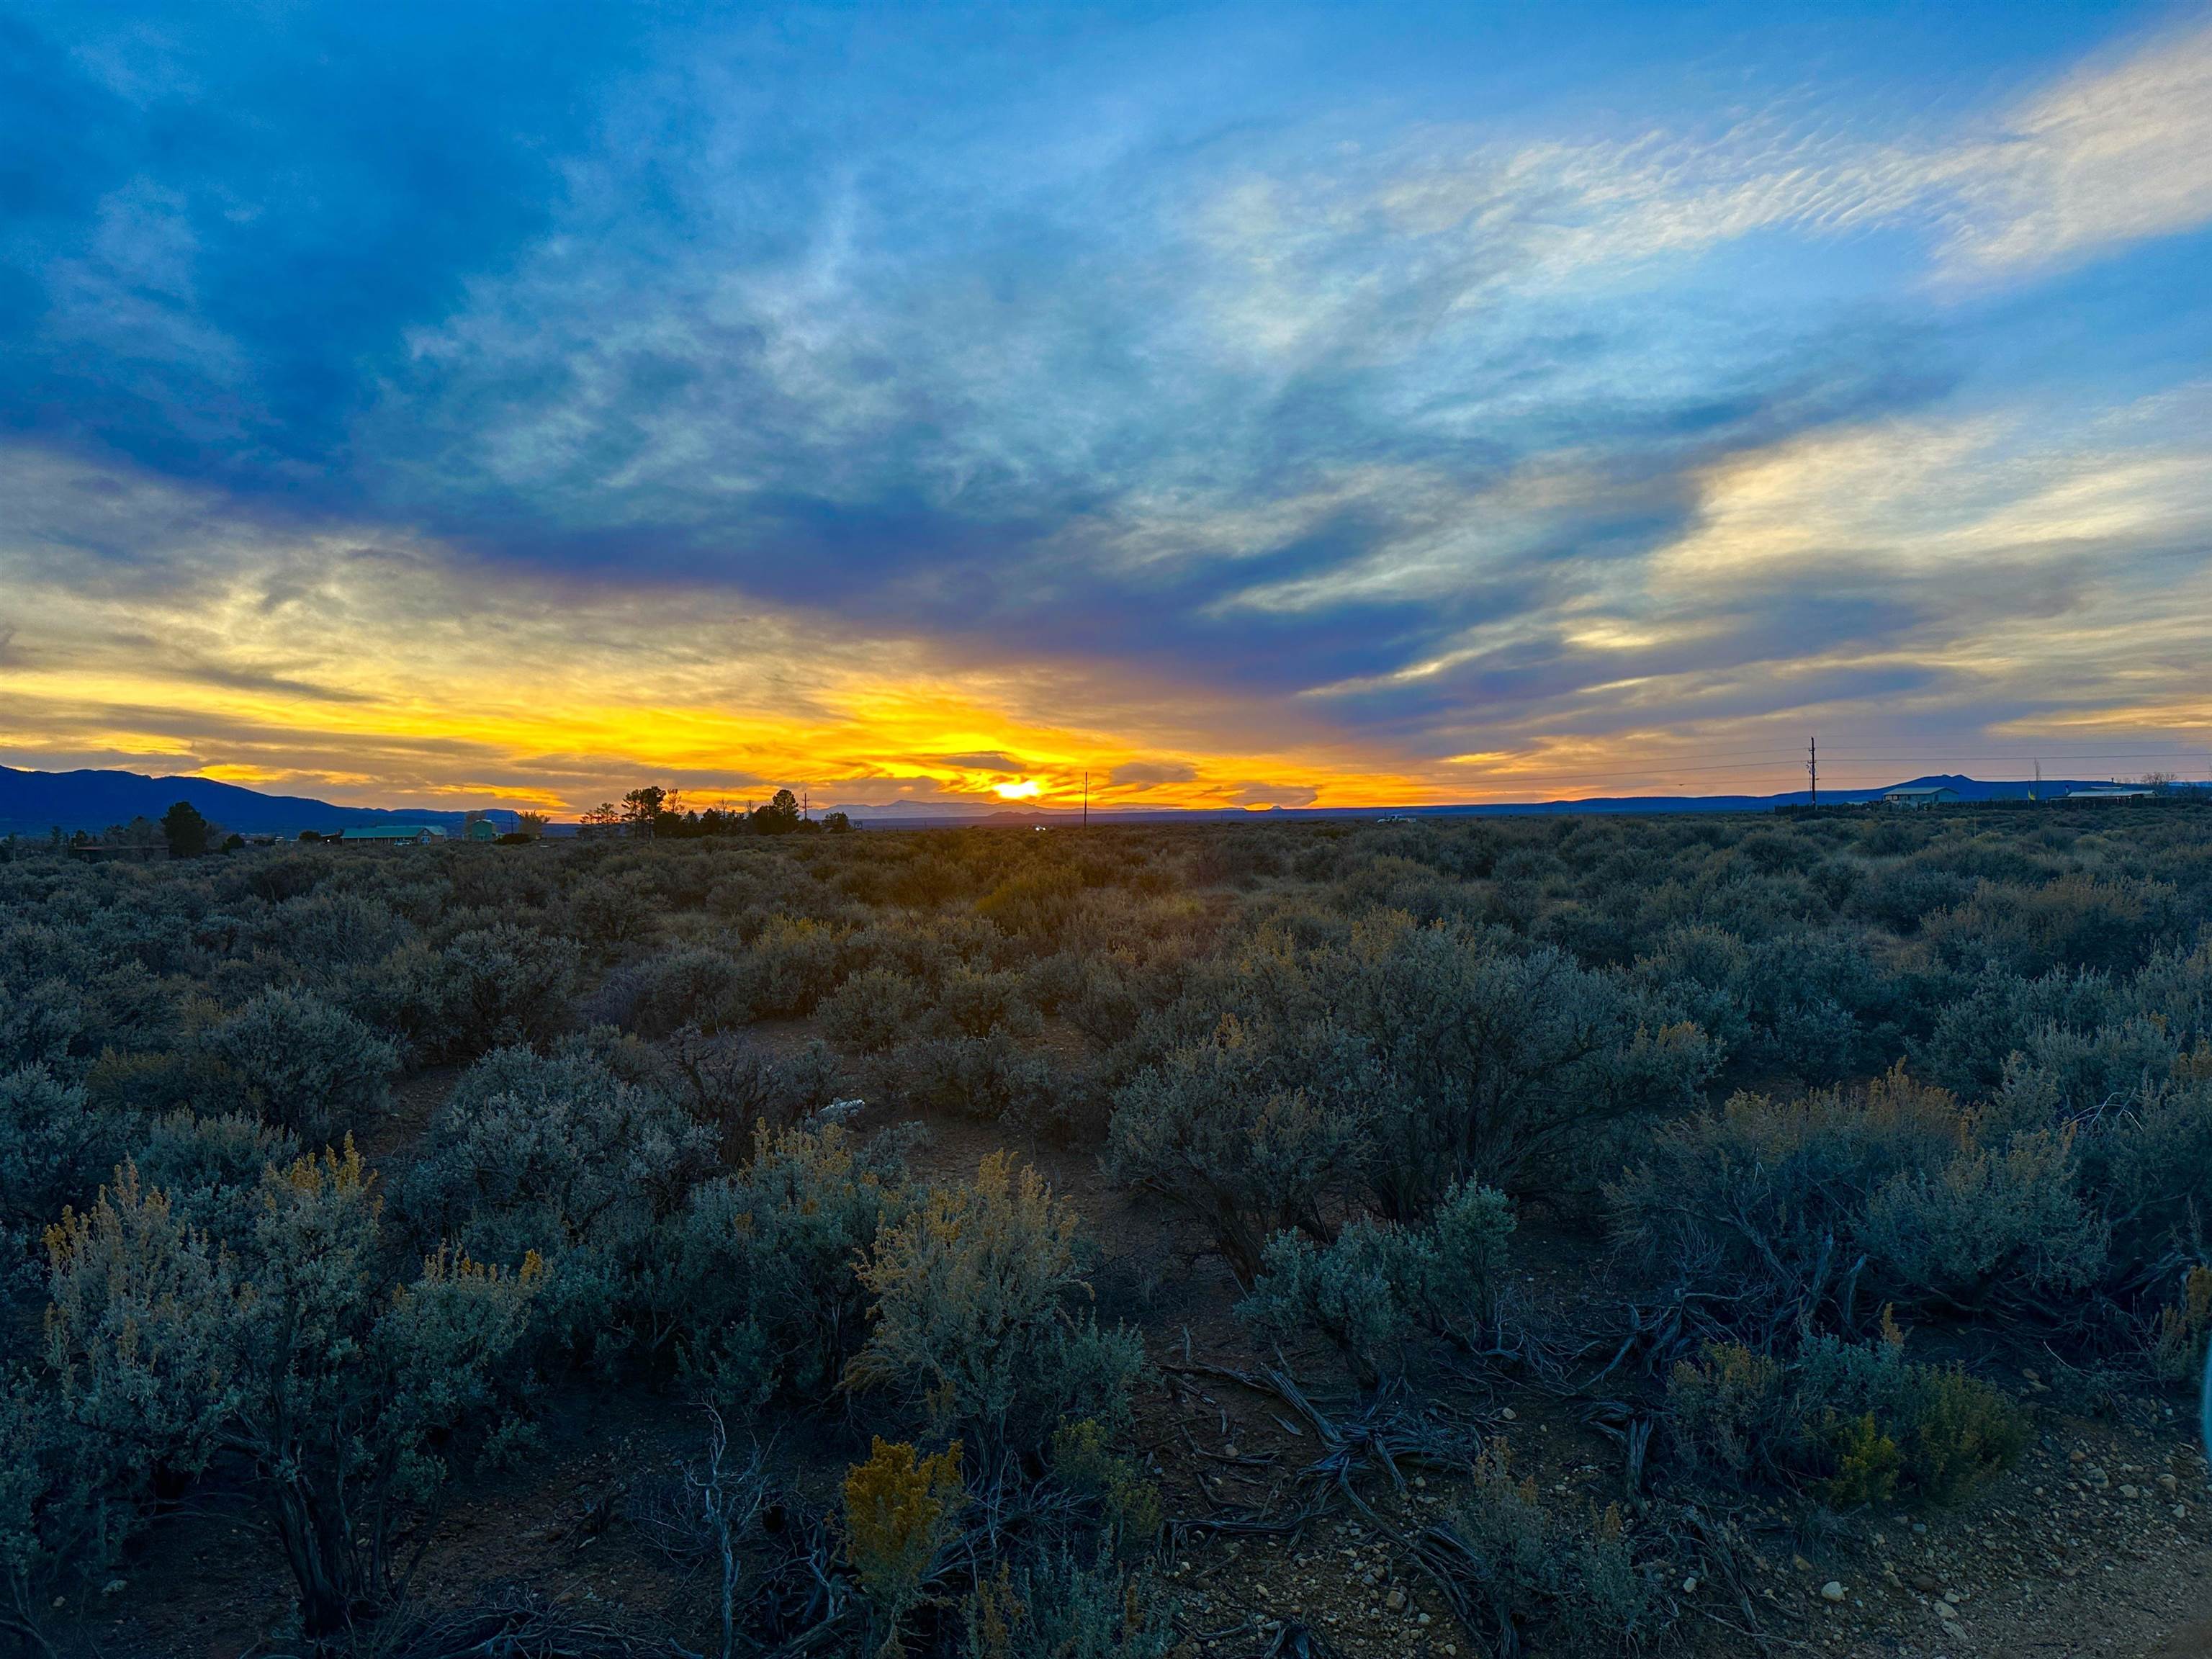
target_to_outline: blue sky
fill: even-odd
[[[0,759],[200,772],[363,799],[501,799],[577,805],[646,774],[735,795],[802,776],[825,799],[1068,792],[1086,769],[1119,799],[1249,804],[1790,787],[1791,755],[1817,731],[1842,782],[1923,769],[2203,772],[2212,724],[2203,641],[2212,605],[2212,11],[2105,5],[971,8],[0,6]]]

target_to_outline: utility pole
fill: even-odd
[[[2035,781],[2031,795],[2032,803],[2039,803],[2041,779],[2039,757],[2034,763]]]
[[[1818,800],[1817,761],[1817,737],[1808,739],[1808,769],[1810,788],[1809,805],[1817,809]]]
[[[1087,829],[1088,813],[1088,788],[1089,775],[1086,769],[1083,775],[1082,826]]]
[[[811,784],[802,783],[802,819],[811,819]]]

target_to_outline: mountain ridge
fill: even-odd
[[[140,816],[155,819],[178,799],[186,800],[210,819],[240,834],[297,835],[300,831],[415,822],[456,830],[467,815],[461,810],[347,806],[310,797],[273,794],[213,779],[93,769],[47,772],[0,766],[0,834],[45,835],[52,830],[96,831]],[[1091,814],[1102,822],[1516,816],[1553,813],[1638,813],[1763,811],[1808,803],[1806,790],[1771,794],[1597,796],[1534,801],[1346,807],[1192,808],[1094,807]],[[1081,809],[990,804],[970,808],[933,803],[898,802],[878,805],[849,804],[836,807],[860,822],[922,827],[957,823],[1063,823],[1080,820]],[[1947,786],[1969,802],[2027,799],[2037,789],[2047,799],[2070,789],[2099,787],[2102,780],[1985,781],[1939,773],[1869,789],[1823,790],[1822,802],[1852,805],[1876,799],[1891,788]]]

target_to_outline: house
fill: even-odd
[[[478,817],[465,823],[463,832],[463,839],[477,842],[492,842],[498,839],[501,832],[495,824],[487,818]]]
[[[1960,798],[1956,791],[1946,786],[1914,786],[1895,788],[1886,792],[1882,798],[1886,805],[1900,807],[1922,808],[1958,802]]]
[[[373,826],[349,826],[338,832],[338,839],[346,844],[404,845],[421,845],[446,839],[444,829],[430,825],[376,825]]]

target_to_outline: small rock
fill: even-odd
[[[1938,1601],[1933,1604],[1934,1610],[1940,1620],[1948,1623],[1954,1620],[1959,1617],[1955,1609],[1948,1601]]]
[[[111,1596],[123,1592],[128,1586],[125,1579],[118,1577],[109,1581],[103,1585],[100,1593],[104,1596]]]
[[[2161,1490],[2170,1495],[2177,1492],[2179,1484],[2177,1477],[2169,1473],[2160,1475],[2157,1483]]]
[[[1839,1581],[1830,1580],[1820,1588],[1820,1595],[1824,1601],[1832,1604],[1841,1604],[1846,1598],[1846,1593]]]
[[[1501,1411],[1500,1415],[1504,1421],[1517,1421],[1517,1414],[1512,1407],[1505,1407]]]
[[[2118,1489],[2119,1494],[2123,1498],[2132,1499],[2138,1498],[2140,1494],[2138,1487],[2132,1484],[2123,1484]]]
[[[1947,1604],[1956,1605],[1964,1599],[1960,1592],[1954,1589],[1948,1589],[1943,1592],[1942,1599]]]
[[[1432,1617],[1428,1612],[1422,1612],[1417,1614],[1416,1622],[1419,1626],[1426,1626],[1432,1623]]]
[[[1793,1556],[1791,1565],[1796,1571],[1803,1572],[1811,1571],[1811,1564],[1801,1554]]]
[[[1392,1613],[1402,1612],[1407,1605],[1407,1596],[1402,1587],[1393,1587],[1384,1599],[1384,1607]]]
[[[1914,1573],[1910,1581],[1913,1589],[1924,1595],[1937,1595],[1942,1588],[1940,1581],[1925,1573]]]
[[[1699,1582],[1696,1576],[1692,1575],[1685,1578],[1682,1584],[1683,1594],[1693,1594],[1696,1590]]]

